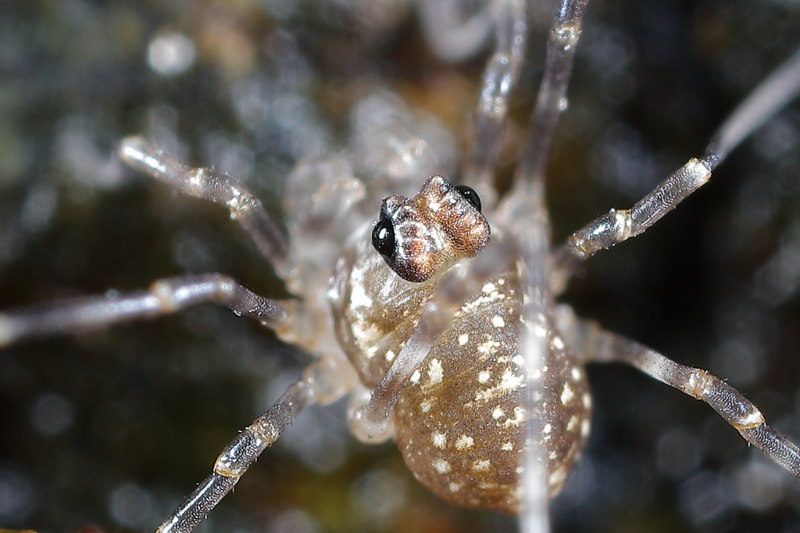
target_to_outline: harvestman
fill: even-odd
[[[646,347],[575,317],[568,307],[552,303],[578,262],[646,230],[703,184],[734,147],[800,91],[800,53],[796,55],[758,87],[720,128],[702,156],[689,161],[628,210],[612,210],[575,232],[561,248],[549,250],[542,172],[565,92],[587,2],[562,2],[550,35],[545,72],[525,149],[510,193],[497,201],[489,185],[498,156],[509,95],[520,70],[527,32],[524,4],[510,0],[492,9],[497,36],[496,49],[487,66],[477,112],[473,153],[464,173],[467,186],[454,186],[438,175],[429,179],[411,199],[385,192],[378,222],[349,227],[356,233],[335,266],[333,280],[326,292],[329,267],[297,257],[260,202],[232,178],[207,168],[190,168],[139,137],[124,138],[118,152],[122,161],[185,194],[223,205],[306,305],[263,298],[223,274],[213,274],[156,280],[147,291],[117,296],[88,298],[0,316],[0,347],[36,336],[102,327],[129,320],[165,315],[202,302],[216,302],[273,328],[283,337],[321,355],[272,407],[237,436],[218,457],[212,472],[162,525],[159,531],[190,531],[217,505],[258,457],[308,405],[330,402],[352,391],[371,390],[371,394],[351,410],[351,423],[357,436],[369,442],[394,437],[413,473],[431,490],[456,504],[523,513],[523,528],[533,530],[546,528],[545,491],[552,497],[562,488],[588,436],[591,405],[583,364],[589,361],[623,361],[711,406],[748,441],[795,476],[800,477],[800,449],[767,425],[761,412],[738,391],[704,370],[683,366]],[[290,241],[316,215],[353,223],[348,211],[360,200],[344,195],[339,210],[311,205],[308,212],[295,214],[289,225]],[[335,336],[351,363],[334,348]],[[324,307],[333,307],[333,328]],[[510,227],[528,228],[521,235],[510,232]]]

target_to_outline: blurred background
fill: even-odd
[[[283,296],[286,290],[224,211],[175,193],[120,167],[112,155],[120,137],[141,131],[181,158],[230,172],[277,212],[285,178],[299,159],[346,145],[352,107],[376,89],[389,89],[454,132],[461,153],[468,148],[470,119],[489,45],[457,65],[432,55],[413,3],[396,0],[327,0],[138,1],[38,0],[0,4],[0,308],[7,309],[71,297],[142,288],[156,278],[191,272],[225,271],[261,294]],[[175,316],[74,337],[35,341],[0,351],[0,526],[41,531],[145,531],[153,529],[206,474],[226,441],[270,405],[311,359],[281,345],[264,327],[212,306],[200,306]],[[800,106],[797,102],[753,136],[719,168],[709,184],[647,234],[590,260],[562,297],[580,312],[683,363],[707,368],[744,392],[779,430],[800,440],[800,179]],[[556,242],[610,207],[628,207],[689,157],[700,154],[714,130],[741,99],[800,44],[800,3],[789,1],[623,1],[591,4],[549,172],[549,198]],[[552,529],[556,531],[800,532],[800,483],[752,450],[710,408],[621,365],[592,366],[589,370],[596,406],[592,438],[567,487],[552,504]],[[309,410],[255,466],[201,528],[202,532],[514,531],[514,518],[455,508],[428,494],[408,473],[394,445],[364,446],[348,436],[342,404]],[[536,7],[526,63],[512,105],[512,120],[499,175],[511,174],[539,78],[552,5]]]

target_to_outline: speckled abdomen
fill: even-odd
[[[530,414],[526,412],[524,359],[519,353],[519,305],[514,278],[499,278],[485,285],[482,293],[464,305],[402,394],[395,408],[395,438],[408,466],[419,480],[441,498],[460,505],[516,513],[519,504],[518,479],[521,466],[525,423],[531,416],[540,417],[542,422],[541,446],[548,458],[548,487],[552,496],[562,488],[584,445],[589,432],[591,402],[585,373],[566,351],[559,337],[551,336],[546,368],[534,372],[543,382],[541,404],[543,412]]]
[[[519,501],[517,483],[520,470],[526,421],[533,416],[542,421],[541,445],[548,460],[548,487],[552,496],[562,488],[588,437],[591,412],[591,402],[585,373],[555,333],[550,335],[545,367],[533,370],[532,375],[541,381],[541,397],[535,399],[542,412],[526,413],[524,358],[519,354],[520,300],[516,273],[506,272],[495,275],[480,290],[457,307],[450,322],[420,366],[412,374],[393,409],[394,437],[410,469],[423,484],[446,501],[470,507],[516,512]],[[341,261],[336,290],[338,298],[334,305],[339,340],[367,389],[375,388],[419,319],[423,301],[436,291],[436,281],[419,284],[409,283],[383,268],[377,254],[367,246],[360,245]]]

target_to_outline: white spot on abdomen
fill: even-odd
[[[568,405],[573,399],[575,395],[572,389],[568,383],[565,383],[563,387],[562,392],[560,398],[562,405]]]
[[[485,459],[481,460],[477,460],[472,464],[472,469],[477,472],[484,472],[489,471],[491,467],[491,463],[489,459]]]
[[[464,451],[469,449],[474,446],[474,439],[467,435],[461,435],[455,442],[455,448],[460,451]]]
[[[433,386],[442,382],[443,376],[443,368],[440,360],[434,357],[430,362],[428,366],[428,376],[430,381],[429,385]]]
[[[449,462],[441,458],[437,458],[432,461],[432,465],[435,471],[440,474],[444,474],[448,473],[451,469]]]

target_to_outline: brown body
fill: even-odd
[[[544,368],[534,369],[530,375],[542,381],[541,398],[535,398],[543,412],[527,413],[524,359],[520,354],[520,290],[515,268],[494,274],[477,292],[452,308],[452,319],[405,385],[393,410],[394,437],[410,469],[423,484],[445,500],[461,505],[516,513],[519,503],[518,480],[521,469],[526,422],[535,416],[541,423],[540,443],[548,461],[548,488],[552,496],[562,488],[588,436],[591,412],[589,391],[585,373],[557,335],[551,334]],[[437,291],[442,272],[419,284],[405,281],[392,271],[363,237],[338,264],[335,284],[338,300],[334,302],[337,338],[367,389],[374,389],[387,372],[421,318],[425,302]]]

